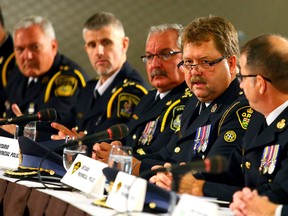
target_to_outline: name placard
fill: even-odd
[[[0,167],[10,169],[17,169],[20,163],[20,150],[18,140],[16,139],[9,138],[0,136]]]
[[[197,197],[186,194],[183,194],[174,210],[172,216],[180,216],[178,215],[185,216],[191,216],[189,215],[198,216],[217,216],[218,214],[218,205],[214,203],[212,203],[202,198]]]
[[[86,193],[96,197],[102,198],[103,196],[105,184],[105,177],[102,171],[103,168],[107,167],[107,164],[103,163],[81,154],[78,154],[73,163],[67,172],[61,180],[61,182],[79,190]]]
[[[117,175],[115,181],[111,190],[109,193],[106,203],[106,205],[120,212],[129,211],[141,211],[143,210],[146,192],[147,186],[147,181],[143,179],[137,177],[120,171]]]

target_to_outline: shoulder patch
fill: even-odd
[[[172,111],[172,117],[171,124],[170,126],[171,130],[177,131],[181,124],[181,116],[183,112],[185,106],[184,105],[180,105],[175,107],[174,107]]]
[[[247,106],[239,108],[236,112],[236,114],[238,118],[239,122],[243,129],[247,130],[248,125],[252,116],[252,114],[254,111],[250,106]]]
[[[140,99],[139,97],[133,94],[127,93],[120,93],[118,96],[117,114],[118,118],[119,117],[131,118],[130,117],[132,113],[132,112],[137,105],[139,103]]]
[[[181,101],[179,98],[178,100],[171,104],[166,111],[163,117],[163,119],[161,125],[160,132],[163,132],[167,123],[169,124],[170,123],[166,121],[168,120],[166,119],[170,119],[170,117],[168,118],[168,117],[171,113],[170,129],[174,131],[175,131],[180,127],[181,121],[181,116],[184,109],[185,105],[181,104],[180,105]]]
[[[55,84],[56,86],[55,91],[54,91],[56,96],[59,96],[68,97],[73,95],[78,85],[78,81],[77,78],[71,76],[61,75],[55,79]]]

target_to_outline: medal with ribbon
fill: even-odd
[[[278,156],[279,150],[280,150],[280,146],[278,143],[277,145],[267,146],[263,151],[261,160],[261,164],[259,168],[260,173],[264,174],[269,173],[267,174],[272,174],[274,171],[276,164]]]
[[[150,143],[152,140],[156,130],[158,122],[158,117],[155,121],[151,121],[147,123],[143,132],[142,133],[141,137],[139,139],[138,144],[141,145],[150,145]]]
[[[196,132],[196,136],[194,140],[194,152],[198,151],[197,152],[199,153],[200,151],[205,152],[205,151],[207,148],[209,141],[209,137],[211,129],[211,125],[207,125],[205,126],[199,127]]]

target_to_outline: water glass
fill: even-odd
[[[36,121],[32,121],[28,123],[24,128],[23,132],[23,136],[24,136],[34,141],[36,140],[37,131],[36,124],[37,126]]]
[[[132,148],[127,146],[112,146],[109,157],[108,162],[108,166],[114,168],[115,168],[121,171],[131,174],[132,168]]]
[[[65,168],[67,172],[74,161],[78,154],[88,155],[87,154],[87,146],[85,145],[74,145],[76,146],[66,147],[63,150],[63,162],[64,168]]]

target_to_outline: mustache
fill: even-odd
[[[192,76],[190,80],[190,83],[206,83],[205,77],[204,79],[202,76]]]
[[[155,71],[154,69],[151,73],[151,77],[158,76],[166,76],[167,78],[167,74],[166,71],[161,70],[157,69]]]

